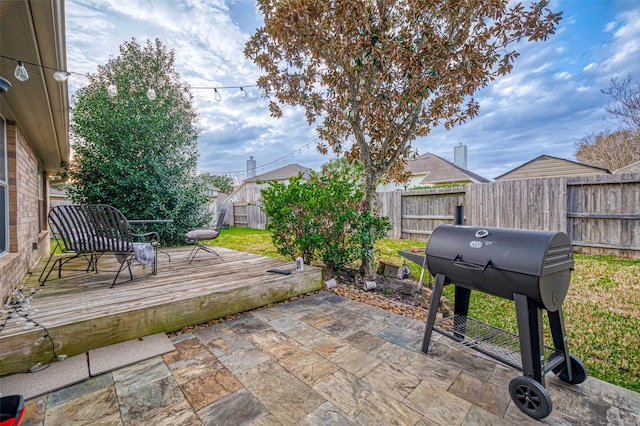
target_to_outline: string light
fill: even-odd
[[[284,162],[291,157],[293,157],[298,154],[301,154],[303,149],[308,149],[312,145],[320,142],[316,139],[315,139],[285,155],[263,165],[256,168],[256,170],[262,170],[278,164]],[[246,170],[236,170],[238,171],[220,172],[216,172],[216,174],[223,175],[244,175],[246,172]]]
[[[151,87],[149,87],[147,91],[146,95],[149,100],[155,100],[157,96],[155,90]]]
[[[36,372],[48,367],[54,360],[63,361],[67,359],[67,354],[56,354],[56,347],[47,327],[33,319],[32,316],[38,311],[35,309],[31,309],[30,303],[37,291],[34,287],[30,289],[27,295],[25,295],[25,288],[22,286],[17,288],[0,311],[0,331],[1,333],[13,318],[16,324],[26,324],[20,329],[31,329],[38,326],[45,334],[34,340],[33,345],[36,347],[44,343],[48,340],[51,346],[52,357],[45,366],[42,361],[38,361],[26,372]]]
[[[26,65],[54,71],[53,76],[56,81],[61,82],[66,81],[69,76],[73,74],[82,76],[86,77],[86,74],[73,72],[34,63],[0,54],[0,57],[17,62],[18,64],[15,70],[14,75],[17,79],[21,81],[25,81],[29,78],[27,70],[25,66]]]
[[[118,95],[118,90],[116,84],[114,80],[113,79],[108,87],[107,91],[109,95],[109,96],[114,97]]]
[[[222,99],[222,95],[219,90],[226,89],[239,89],[240,93],[240,97],[243,101],[249,97],[246,90],[243,89],[253,87],[258,87],[258,85],[245,85],[241,86],[217,86],[213,87],[203,86],[193,86],[189,89],[196,90],[214,90],[214,100],[220,103]]]
[[[58,82],[63,83],[67,81],[70,76],[75,75],[82,76],[88,78],[87,74],[58,69],[39,64],[33,63],[4,55],[0,55],[0,57],[18,62],[13,75],[20,81],[27,81],[29,77],[25,64],[31,66],[53,71],[53,78]],[[222,95],[219,90],[226,89],[239,89],[240,93],[240,97],[243,101],[249,97],[245,88],[258,87],[257,85],[244,85],[242,86],[202,86],[184,87],[183,98],[186,102],[191,100],[189,89],[198,90],[214,90],[214,100],[221,103]],[[112,79],[107,89],[108,95],[115,98],[118,94],[118,89],[115,80]],[[146,95],[149,100],[154,100],[158,97],[155,89],[150,85],[146,91]]]
[[[23,81],[27,81],[29,77],[26,68],[25,69],[24,64],[22,61],[18,61],[18,65],[17,65],[15,70],[14,75],[18,80]]]
[[[63,71],[57,71],[55,72],[54,72],[53,76],[55,80],[62,83],[63,82],[67,81],[68,78],[71,74],[69,72]]]

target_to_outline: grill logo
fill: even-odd
[[[470,247],[476,249],[482,248],[484,244],[482,241],[474,240],[475,241],[471,241],[469,244]]]

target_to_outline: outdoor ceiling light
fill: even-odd
[[[155,90],[151,87],[149,87],[146,94],[147,98],[152,101],[156,99],[156,94]]]
[[[220,102],[222,99],[221,95],[218,91],[217,88],[214,88],[214,97],[215,101]]]
[[[70,75],[70,73],[65,71],[55,71],[53,75],[53,77],[56,81],[60,82],[64,82],[67,81],[67,80]]]
[[[112,80],[109,86],[107,91],[109,95],[109,96],[114,97],[118,95],[118,90],[114,80]]]
[[[29,76],[25,67],[22,61],[18,61],[18,65],[17,65],[15,70],[14,75],[17,79],[24,82],[24,81],[28,80]]]
[[[11,87],[11,83],[6,79],[2,77],[0,77],[0,93],[6,93]]]

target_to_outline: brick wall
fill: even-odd
[[[49,254],[49,239],[48,232],[40,230],[38,215],[38,160],[36,155],[17,124],[8,121],[6,127],[9,181],[9,253],[0,258],[0,299],[3,303],[29,272],[37,264],[41,257]],[[35,242],[38,249],[32,248]]]

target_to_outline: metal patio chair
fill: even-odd
[[[222,260],[222,257],[210,246],[203,244],[207,241],[216,239],[220,233],[226,214],[226,209],[222,208],[219,212],[215,229],[197,229],[187,232],[185,236],[188,241],[194,244],[194,245],[187,259],[190,265],[200,250],[213,254]]]

